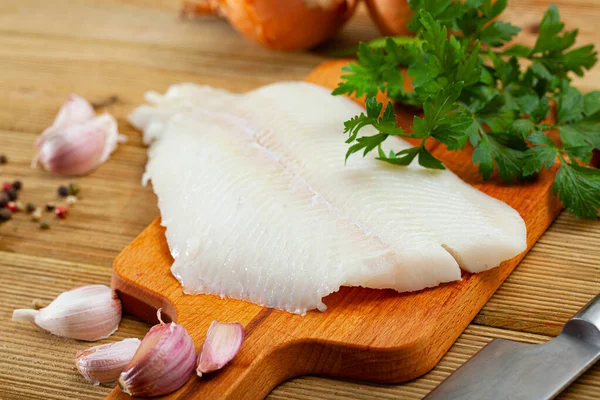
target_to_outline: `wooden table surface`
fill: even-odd
[[[164,90],[171,84],[188,80],[241,92],[277,80],[302,79],[325,57],[325,49],[316,52],[287,54],[268,51],[242,39],[222,20],[178,18],[179,0],[3,0],[0,9],[0,151],[10,159],[0,173],[0,181],[23,180],[22,200],[40,205],[56,200],[55,187],[75,180],[82,186],[81,199],[64,222],[50,217],[51,229],[43,232],[23,212],[0,226],[0,342],[0,399],[101,399],[111,388],[87,384],[74,370],[73,357],[76,350],[89,347],[88,343],[53,337],[29,325],[12,323],[10,317],[13,309],[29,307],[34,298],[47,302],[62,291],[84,284],[110,282],[112,260],[158,213],[154,194],[140,185],[146,152],[140,141],[140,135],[124,120],[128,112],[143,101],[144,90]],[[268,396],[273,399],[419,399],[485,344],[497,336],[537,344],[557,335],[565,321],[600,290],[600,221],[578,221],[563,213],[469,326],[435,369],[416,381],[395,385],[379,385],[303,376],[281,384]],[[130,138],[107,163],[87,177],[71,180],[54,177],[43,171],[29,169],[34,138],[50,123],[63,100],[73,91],[97,103],[117,95],[118,102],[105,108],[118,118],[120,131]],[[600,43],[597,25],[600,12],[599,0],[561,0],[560,9],[568,28],[580,28],[580,43]],[[518,40],[530,44],[544,10],[551,2],[544,0],[511,2],[505,18],[525,28]],[[600,364],[586,373],[561,396],[565,399],[600,399]],[[378,36],[376,31],[361,11],[329,46],[341,46]],[[119,330],[110,340],[143,336],[149,326],[125,315]],[[600,89],[600,67],[575,83],[582,90]]]

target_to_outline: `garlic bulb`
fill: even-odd
[[[29,321],[53,334],[59,336],[88,341],[94,341],[108,337],[117,330],[121,317],[121,303],[114,292],[108,287],[104,285],[91,285],[81,287],[62,293],[46,307],[39,310],[31,309],[18,309],[13,312],[12,321]]]
[[[225,323],[213,321],[210,326],[198,358],[196,371],[198,376],[221,369],[224,366],[232,360],[238,352],[244,339],[244,331],[243,326],[239,322]]]
[[[129,338],[121,341],[92,347],[86,350],[78,351],[76,355],[75,362],[76,367],[80,374],[87,380],[95,384],[113,382],[117,380],[120,374],[131,360],[140,345],[141,341],[136,338]]]
[[[196,351],[191,337],[183,327],[172,322],[165,325],[160,318],[160,309],[159,318],[160,324],[153,326],[143,339],[140,346],[132,359],[118,379],[118,384],[125,393],[134,396],[156,396],[168,394],[182,387],[193,374],[196,357]]]
[[[32,168],[39,163],[50,172],[60,175],[82,175],[89,172],[107,160],[118,144],[126,141],[126,137],[118,134],[117,122],[110,114],[104,114],[96,117],[93,109],[88,101],[77,95],[72,94],[61,108],[53,124],[43,132],[36,141],[37,153],[32,162]]]

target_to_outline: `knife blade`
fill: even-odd
[[[566,323],[561,332],[557,337],[543,344],[528,344],[502,339],[495,339],[484,347],[424,398],[427,400],[478,400],[482,399],[493,400],[540,400],[553,399],[580,375],[600,358],[600,295],[596,295],[582,310]]]

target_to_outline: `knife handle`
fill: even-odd
[[[600,294],[597,295],[572,318],[566,323],[563,329],[564,333],[577,337],[585,341],[591,342],[596,346],[600,346]]]

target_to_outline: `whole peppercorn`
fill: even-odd
[[[12,184],[9,182],[4,182],[2,186],[2,190],[6,191],[12,188]]]
[[[18,211],[18,207],[16,203],[11,201],[11,202],[8,203],[6,208],[12,212],[14,212],[13,213]]]
[[[66,197],[65,202],[68,207],[70,207],[74,205],[77,201],[78,200],[76,196],[70,195]]]
[[[8,161],[7,157],[4,154],[0,154],[0,165],[6,164]]]
[[[55,212],[56,216],[61,219],[65,219],[66,218],[68,214],[68,210],[66,206],[58,206],[60,207],[56,207]]]
[[[41,220],[42,214],[42,210],[41,208],[37,208],[32,212],[31,217],[32,221],[33,221],[37,222]]]
[[[17,191],[13,188],[12,187],[4,192],[7,194],[9,201],[14,201],[16,200],[18,196]]]
[[[49,211],[53,211],[55,209],[55,205],[52,203],[47,203],[46,206],[46,210]]]
[[[12,212],[7,208],[1,208],[0,211],[0,222],[4,222],[10,220],[12,217]]]
[[[80,190],[80,186],[76,183],[70,183],[68,187],[69,194],[75,196],[76,196],[79,194]]]
[[[15,180],[12,184],[12,188],[13,188],[18,191],[22,189],[22,182],[19,180]]]
[[[58,196],[61,197],[67,197],[69,194],[69,190],[66,186],[62,186],[62,185],[58,187],[57,192]]]
[[[26,211],[29,213],[31,213],[35,211],[36,210],[36,206],[32,203],[27,203],[26,207]]]
[[[50,228],[50,224],[45,220],[40,222],[40,228],[45,230]]]
[[[0,191],[0,208],[6,207],[7,203],[9,202],[9,198],[6,192]]]

